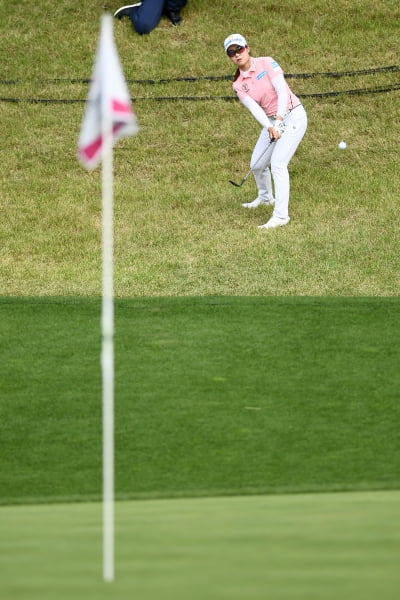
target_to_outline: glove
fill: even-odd
[[[276,119],[275,119],[273,123],[268,129],[270,139],[273,141],[276,139],[279,139],[285,130],[285,125],[282,120]],[[279,138],[275,138],[276,134],[272,132],[275,131],[279,133]]]
[[[276,119],[275,119],[273,124],[272,127],[281,134],[283,134],[285,130],[285,125],[282,120]]]

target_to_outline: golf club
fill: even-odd
[[[269,146],[276,140],[272,139],[258,159],[254,165],[243,178],[240,183],[237,183],[232,180],[229,180],[230,183],[236,187],[241,187],[245,182],[254,168],[265,154],[269,147]]]

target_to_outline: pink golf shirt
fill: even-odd
[[[272,57],[259,57],[257,58],[252,58],[250,69],[246,72],[241,71],[237,79],[233,84],[233,88],[240,100],[247,96],[249,96],[259,104],[268,116],[277,115],[278,97],[271,81],[278,75],[283,75],[283,71],[278,63]],[[290,89],[285,80],[288,94],[288,103],[286,109],[288,111],[300,104],[300,100]]]

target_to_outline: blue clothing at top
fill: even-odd
[[[137,33],[142,34],[150,33],[158,24],[164,12],[176,12],[183,8],[186,4],[188,0],[142,0],[142,4],[138,7],[132,8],[128,15],[132,22]]]

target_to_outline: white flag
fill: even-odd
[[[132,109],[129,93],[120,62],[113,35],[112,19],[111,15],[102,15],[101,32],[84,116],[81,128],[78,145],[78,160],[88,169],[94,169],[101,160],[103,144],[103,119],[111,123],[113,143],[122,137],[136,134],[138,130],[137,121]]]

